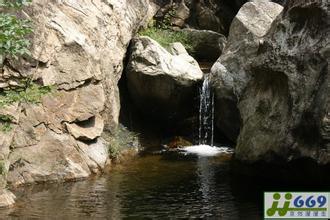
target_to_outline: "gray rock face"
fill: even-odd
[[[298,158],[310,158],[321,164],[330,163],[329,127],[330,95],[329,56],[330,57],[329,23],[330,15],[328,2],[323,0],[309,1],[292,0],[287,4],[282,15],[277,18],[259,50],[259,55],[254,58],[249,70],[251,78],[240,100],[239,107],[243,123],[237,146],[236,157],[242,161],[255,162],[261,160],[275,162],[279,157],[285,160],[292,160]]]
[[[251,62],[251,59],[257,55],[263,37],[270,28],[273,21],[279,15],[283,8],[283,7],[275,3],[270,2],[263,0],[252,2],[244,4],[234,19],[231,26],[227,44],[221,56],[214,65],[211,70],[212,76],[213,87],[215,91],[216,105],[216,124],[228,138],[234,141],[237,139],[240,127],[240,115],[237,106],[238,101],[249,79],[249,76],[246,71],[247,68]]]
[[[136,105],[141,111],[149,116],[153,116],[165,120],[176,119],[188,113],[186,108],[191,109],[189,103],[193,100],[196,83],[202,79],[203,74],[199,67],[197,62],[185,52],[182,52],[182,46],[178,55],[173,55],[163,48],[155,41],[147,37],[134,38],[132,45],[126,74],[128,83],[128,89],[133,100]]]
[[[193,42],[192,49],[193,50],[189,53],[191,54],[198,60],[206,61],[211,62],[217,60],[222,53],[226,43],[226,38],[221,34],[213,31],[207,30],[185,29],[181,30],[187,34],[191,42]]]
[[[236,15],[242,5],[250,1],[248,0],[152,0],[159,8],[156,17],[157,20],[162,20],[169,11],[174,12],[171,20],[173,25],[181,27],[188,27],[203,30],[211,30],[228,36],[229,30],[233,19]],[[288,1],[284,0],[266,0],[268,1],[277,3],[283,5]],[[260,0],[249,0],[256,2]],[[178,7],[181,5],[186,5],[183,7]]]

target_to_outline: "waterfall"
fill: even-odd
[[[199,145],[188,146],[180,149],[185,154],[194,154],[200,157],[208,157],[215,156],[219,154],[231,154],[233,153],[232,149],[224,146],[220,146],[218,147],[214,146],[214,92],[212,91],[211,80],[211,74],[204,74],[204,80],[202,85],[200,88],[200,95],[199,118]],[[207,198],[209,194],[208,193],[209,189],[207,185],[202,186],[202,192],[205,193],[205,197]],[[204,165],[207,164],[207,160],[201,161],[204,170]]]
[[[201,88],[200,89],[200,96],[199,117],[199,145],[208,145],[213,146],[214,136],[214,95],[212,91],[211,86],[210,78],[211,74],[206,74],[204,78],[203,84]]]

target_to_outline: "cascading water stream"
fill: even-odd
[[[214,95],[212,91],[210,79],[210,74],[206,74],[204,78],[203,84],[201,88],[200,89],[200,97],[199,118],[199,145],[209,145],[213,147],[214,143]]]
[[[190,146],[180,149],[186,154],[194,154],[198,155],[202,157],[207,157],[214,156],[220,154],[231,154],[234,152],[227,147],[222,146],[220,147],[214,146],[214,93],[211,86],[211,74],[204,74],[204,80],[201,88],[200,89],[200,95],[199,118],[199,145]],[[207,160],[203,160],[201,165],[207,167]]]

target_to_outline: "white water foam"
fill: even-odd
[[[179,150],[182,150],[184,154],[195,154],[199,156],[208,157],[215,156],[219,154],[229,154],[233,153],[233,150],[231,148],[225,147],[218,147],[206,145],[194,145],[196,146],[191,146],[185,147]]]

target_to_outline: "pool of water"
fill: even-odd
[[[39,185],[31,187],[23,187],[13,192],[17,195],[17,203],[13,208],[0,210],[0,219],[11,219],[15,218],[32,219],[116,219],[128,218],[132,219],[187,218],[244,219],[262,219],[262,193],[259,188],[252,184],[234,176],[230,170],[230,155],[219,155],[215,157],[203,157],[189,156],[177,153],[167,154],[155,154],[149,153],[133,159],[120,165],[115,166],[109,173],[83,181],[72,183]]]

